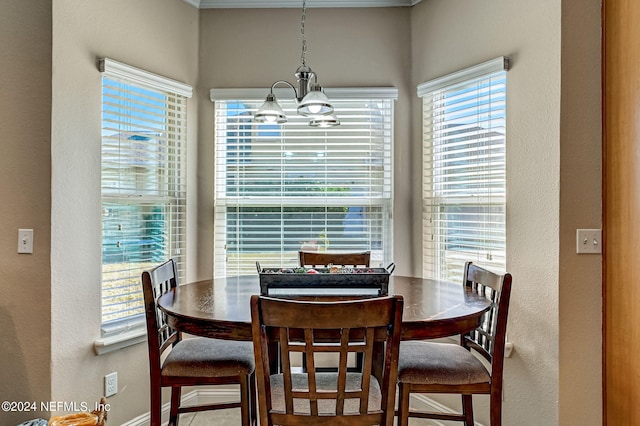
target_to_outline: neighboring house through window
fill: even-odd
[[[263,266],[297,266],[297,250],[336,251],[372,251],[372,265],[385,265],[392,261],[392,183],[393,103],[398,96],[395,88],[374,89],[325,89],[334,106],[341,125],[333,128],[316,128],[308,126],[308,119],[297,115],[295,103],[289,93],[276,94],[289,120],[283,124],[266,124],[254,122],[252,116],[264,101],[265,90],[212,89],[211,98],[215,103],[215,208],[214,263],[216,277],[256,273],[256,261]]]
[[[465,261],[470,261],[501,273],[506,269],[506,88],[508,59],[501,57],[494,60],[418,85],[418,94],[423,100],[423,273],[425,277],[457,281],[461,280]]]
[[[100,63],[102,74],[102,165],[101,181],[102,221],[102,313],[103,335],[130,327],[132,323],[144,323],[144,307],[140,279],[142,271],[154,267],[170,258],[176,259],[180,277],[184,276],[186,237],[186,100],[191,96],[191,87],[108,59],[102,59]]]

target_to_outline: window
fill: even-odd
[[[295,114],[295,102],[286,100],[290,93],[276,94],[290,121],[283,124],[263,124],[253,122],[252,117],[264,100],[265,90],[212,90],[212,98],[215,102],[215,272],[216,276],[255,274],[257,261],[264,266],[296,266],[298,250],[372,251],[372,265],[385,265],[391,261],[392,163],[392,144],[393,100],[397,98],[397,89],[326,89],[342,125],[326,129],[309,127],[306,119]]]
[[[505,271],[506,165],[506,72],[508,64],[507,58],[501,58],[422,84],[418,88],[418,95],[423,98],[423,271],[425,277],[457,281],[461,279],[465,260],[498,271]]]
[[[155,266],[171,257],[176,259],[181,277],[185,270],[186,216],[186,101],[191,95],[191,87],[103,58],[99,63],[102,74],[102,147],[101,192],[102,214],[102,316],[103,332],[114,329],[128,320],[143,321],[144,308],[140,279],[142,271]]]

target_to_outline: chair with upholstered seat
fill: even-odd
[[[507,319],[512,279],[510,274],[496,274],[467,261],[465,265],[463,282],[466,291],[478,293],[490,299],[492,304],[490,309],[483,317],[480,327],[461,336],[460,345],[444,343],[413,341],[402,342],[400,349],[398,378],[399,386],[399,401],[398,414],[400,426],[408,426],[408,417],[413,417],[460,421],[469,426],[474,424],[472,398],[472,394],[490,394],[490,426],[501,426],[503,371]],[[410,393],[445,393],[462,395],[462,412],[453,414],[418,411],[409,408]],[[477,352],[489,362],[490,370],[472,353]]]
[[[142,278],[148,339],[151,402],[150,419],[151,426],[161,426],[162,387],[171,387],[171,400],[169,425],[178,425],[179,414],[200,411],[241,407],[242,426],[254,425],[256,416],[255,401],[254,356],[251,342],[225,341],[200,337],[194,338],[182,339],[181,333],[171,328],[166,322],[166,317],[156,304],[158,297],[172,290],[177,284],[176,264],[172,259],[151,270],[143,272]],[[240,402],[222,403],[193,406],[181,406],[181,390],[182,386],[213,385],[222,385],[235,384],[240,385]],[[171,348],[163,362],[160,357]]]
[[[346,253],[336,252],[319,252],[299,251],[299,266],[325,267],[329,265],[340,266],[360,266],[369,267],[370,263],[371,251]]]
[[[254,295],[251,299],[252,329],[256,367],[260,421],[260,426],[283,425],[372,425],[393,426],[398,348],[400,339],[403,302],[402,296],[396,296],[340,301],[309,301],[280,299]],[[315,354],[338,353],[340,358],[338,372],[317,372],[315,366]],[[364,353],[364,367],[362,372],[347,372],[347,353]],[[294,373],[291,366],[291,355],[303,353],[307,360],[307,373]],[[275,359],[281,366],[281,373],[277,369]]]
[[[299,266],[304,267],[306,266],[317,267],[339,266],[368,267],[370,266],[371,251],[357,252],[321,252],[299,251]],[[355,366],[349,370],[356,371],[362,370],[362,355],[356,355]],[[336,371],[331,367],[325,367],[323,371]],[[306,362],[303,357],[302,364],[303,369],[306,369]]]

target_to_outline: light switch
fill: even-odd
[[[18,236],[18,253],[26,253],[28,254],[33,253],[33,229],[19,229]]]
[[[600,229],[577,229],[576,253],[581,254],[598,254],[602,253],[602,233]]]

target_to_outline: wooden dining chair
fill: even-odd
[[[338,266],[370,267],[371,251],[357,252],[319,252],[299,251],[299,266],[303,267],[307,266],[316,267],[328,267],[329,265]],[[360,371],[362,368],[362,355],[356,355],[355,366],[349,370],[353,371]],[[302,360],[302,368],[306,370],[306,362],[304,357]],[[335,371],[334,367],[326,367],[322,369],[328,371]]]
[[[254,425],[256,417],[255,388],[255,375],[253,349],[251,342],[226,341],[199,337],[195,338],[182,339],[181,333],[171,328],[166,322],[166,316],[158,307],[156,302],[159,297],[177,286],[176,264],[172,259],[151,270],[143,272],[142,279],[147,327],[150,376],[150,393],[151,399],[150,426],[161,426],[162,387],[171,387],[171,399],[169,425],[178,425],[179,414],[200,411],[241,407],[242,426]],[[236,384],[240,385],[240,402],[208,404],[196,406],[181,406],[181,390],[182,386],[215,385],[227,385]],[[162,357],[165,351],[170,351],[163,362]]]
[[[258,393],[260,426],[281,425],[376,425],[393,426],[398,352],[402,322],[403,299],[397,296],[341,301],[311,301],[279,299],[255,295],[251,299],[251,313]],[[314,354],[339,353],[340,360],[337,372],[317,372]],[[347,372],[347,353],[364,352],[364,368],[361,373]],[[305,353],[308,369],[306,373],[294,373],[291,366],[291,354]],[[274,357],[279,361],[282,371],[271,370]],[[384,348],[374,353],[374,348]],[[373,371],[378,371],[378,377],[374,376]]]
[[[300,261],[300,266],[310,266],[315,268],[320,267],[326,267],[330,265],[337,266],[363,266],[368,268],[371,264],[371,252],[367,251],[347,253],[333,252],[327,252],[305,251],[299,250],[298,257]],[[355,366],[349,370],[356,371],[362,370],[362,355],[356,355]],[[306,361],[302,357],[302,369],[306,368]],[[323,370],[330,371],[336,371],[331,367],[327,367]]]
[[[348,253],[332,252],[319,252],[299,251],[299,265],[302,267],[308,266],[315,267],[327,267],[328,265],[343,266],[358,266],[369,267],[370,265],[371,252],[369,251]]]
[[[509,273],[499,275],[468,262],[465,265],[463,280],[465,291],[481,294],[491,301],[491,308],[483,317],[481,325],[476,329],[461,336],[460,345],[444,343],[413,341],[402,342],[400,349],[398,380],[399,384],[399,395],[398,414],[400,426],[407,426],[409,417],[459,421],[468,426],[474,426],[472,398],[472,394],[490,394],[490,426],[501,426],[503,371],[507,321],[512,279]],[[462,395],[462,412],[453,414],[418,411],[409,409],[410,393],[445,393]],[[473,353],[476,352],[490,363],[490,372]]]

